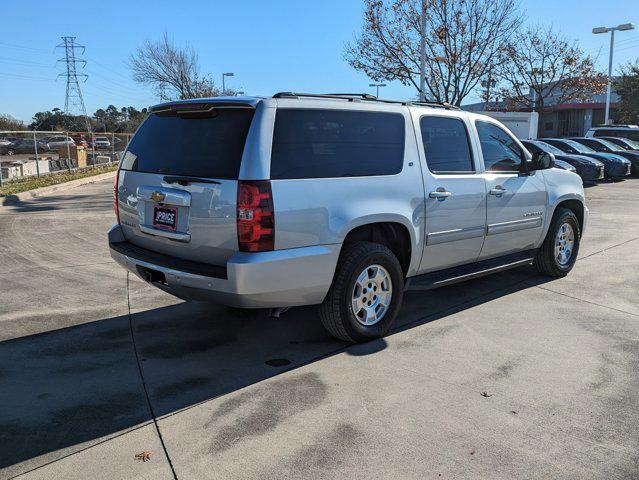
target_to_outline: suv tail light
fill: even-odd
[[[119,169],[118,169],[115,176],[114,180],[113,195],[113,201],[114,211],[116,218],[116,219],[119,224],[119,218],[118,197],[118,193],[119,173]]]
[[[274,209],[270,181],[266,180],[258,181],[240,181],[238,186],[237,219],[238,242],[240,251],[249,252],[272,251],[274,247]]]

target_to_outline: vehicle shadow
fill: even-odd
[[[359,345],[350,345],[334,340],[322,329],[313,307],[293,309],[280,318],[269,318],[264,311],[240,311],[194,302],[186,302],[152,309],[142,308],[136,314],[120,316],[0,343],[0,467],[16,475],[28,467],[20,464],[39,456],[36,462],[44,463],[152,420],[145,393],[146,388],[155,417],[168,415],[272,377],[281,373],[337,354],[370,355],[384,349],[394,333],[424,325],[463,310],[547,281],[531,272],[530,268],[521,268],[501,274],[427,292],[408,292],[396,327],[388,340],[379,340]],[[150,288],[137,289],[131,299],[133,311],[137,311],[136,304],[148,305],[148,298],[142,298]],[[144,386],[139,372],[143,372]]]
[[[21,213],[28,213],[54,211],[76,208],[80,202],[83,210],[109,210],[105,207],[105,203],[111,198],[107,195],[96,195],[95,198],[87,199],[85,195],[69,195],[59,196],[64,203],[55,202],[46,197],[35,198],[27,200],[20,200],[17,195],[8,195],[0,198],[0,206],[6,208],[8,212]]]

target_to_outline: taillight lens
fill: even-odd
[[[238,188],[237,215],[237,226],[239,249],[246,252],[272,251],[274,247],[274,209],[270,181],[264,180],[262,181],[240,181]]]
[[[119,174],[119,170],[116,170],[116,175],[114,179],[113,196],[113,203],[115,215],[118,222],[119,224],[119,218],[118,197],[118,192]]]

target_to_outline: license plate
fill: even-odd
[[[153,226],[157,228],[166,230],[175,231],[177,226],[177,219],[178,213],[177,208],[172,207],[160,206],[154,206],[153,222]]]

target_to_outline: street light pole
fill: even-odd
[[[230,77],[234,76],[234,73],[232,72],[227,72],[222,74],[222,94],[224,95],[226,91],[225,86],[225,77]]]
[[[376,98],[379,98],[379,88],[381,87],[385,87],[386,85],[387,84],[379,83],[372,83],[368,85],[371,87],[376,87]]]
[[[613,65],[614,38],[615,30],[611,29],[610,41],[609,60],[608,77],[606,94],[605,117],[605,124],[608,125],[609,123],[609,116],[611,93],[612,65]]]
[[[597,27],[592,30],[592,34],[601,34],[610,32],[610,42],[609,61],[608,76],[606,96],[605,115],[605,123],[607,126],[610,122],[609,114],[610,110],[611,89],[613,60],[614,42],[614,35],[615,31],[625,31],[634,29],[634,25],[630,22],[625,24],[621,24],[615,27]]]

